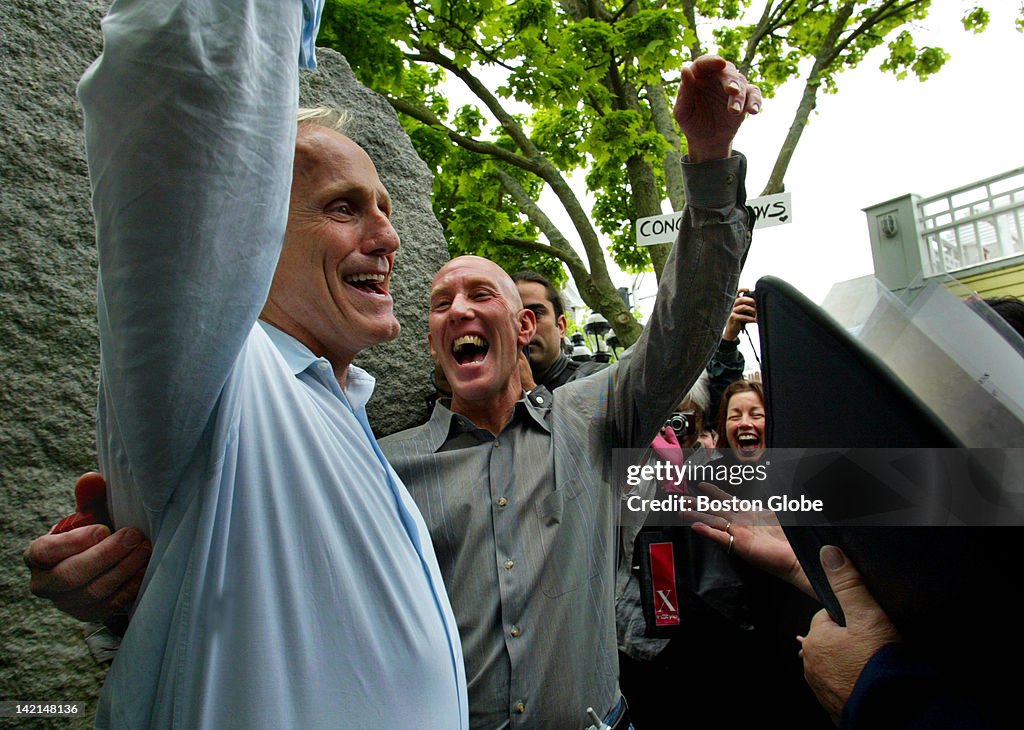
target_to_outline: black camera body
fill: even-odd
[[[695,410],[688,409],[683,411],[675,412],[668,418],[665,424],[666,428],[672,428],[678,438],[695,435],[696,431],[696,425]]]

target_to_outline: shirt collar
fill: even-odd
[[[427,444],[433,453],[438,452],[448,439],[460,431],[476,428],[467,418],[450,410],[451,398],[443,398],[437,400],[430,418],[426,425]],[[547,421],[552,399],[550,392],[541,385],[517,401],[510,424],[521,418],[528,418],[549,433],[551,429]]]
[[[294,375],[298,376],[319,362],[329,362],[324,358],[319,358],[307,347],[295,338],[263,320],[257,320]],[[350,364],[346,377],[345,395],[352,407],[357,409],[365,406],[372,394],[375,384],[374,377],[361,368]],[[334,377],[332,368],[330,377]]]
[[[262,320],[257,321],[282,356],[293,373],[298,375],[319,359],[310,349],[294,338],[273,325]]]
[[[545,384],[553,383],[565,370],[571,361],[569,357],[562,352],[538,381]]]
[[[552,404],[553,397],[550,391],[546,387],[541,385],[533,390],[517,403],[517,408],[525,409],[526,413],[539,425],[545,430],[550,433],[550,426],[548,422],[548,418]]]

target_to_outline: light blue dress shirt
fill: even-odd
[[[281,248],[287,216],[294,144],[302,2],[267,0],[238,4],[197,0],[121,1],[104,20],[104,53],[80,82],[100,260],[98,299],[101,347],[98,446],[115,523],[140,526],[154,541],[152,560],[129,629],[103,689],[97,726],[144,728],[467,728],[466,686],[459,638],[426,527],[407,491],[384,459],[366,421],[365,405],[374,381],[360,369],[351,367],[342,390],[330,364],[284,333],[257,322]]]

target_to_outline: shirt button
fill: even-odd
[[[328,370],[330,368],[329,367],[328,363],[323,362],[319,362],[317,366],[319,370],[324,371]]]
[[[499,440],[496,439],[494,442],[494,448],[498,448],[500,447],[500,443]]]
[[[538,396],[537,395],[536,400],[538,404],[542,404],[544,403],[544,399],[542,396]]]
[[[498,506],[503,508],[503,507],[507,506],[508,502],[507,498],[502,497],[500,498],[499,498],[497,502]]]
[[[506,560],[504,564],[505,569],[509,570],[513,568],[514,566],[514,561],[510,560]]]
[[[726,177],[726,181],[728,184],[732,184],[735,180],[735,175],[730,173]]]
[[[517,638],[521,635],[522,631],[519,626],[515,626],[511,628],[510,634],[513,638]]]
[[[525,712],[525,705],[522,701],[515,703],[514,709],[516,713],[521,714]]]

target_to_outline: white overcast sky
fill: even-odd
[[[877,68],[885,55],[878,49],[854,70],[840,74],[838,95],[819,94],[817,109],[803,135],[786,176],[786,188],[793,196],[793,224],[758,230],[740,283],[752,288],[759,277],[770,274],[788,281],[813,300],[820,302],[834,283],[873,272],[864,208],[909,193],[929,196],[1024,165],[1021,77],[1024,67],[1024,34],[1016,32],[1013,21],[1020,4],[1017,0],[978,0],[991,11],[990,29],[979,35],[965,32],[959,20],[965,9],[975,4],[957,0],[937,0],[927,19],[913,30],[919,45],[939,45],[952,56],[940,72],[924,83],[910,77],[901,81]],[[762,114],[746,120],[734,146],[749,157],[747,193],[755,197],[763,189],[789,126],[803,87],[792,83],[766,103]],[[623,286],[632,280],[624,275]]]

